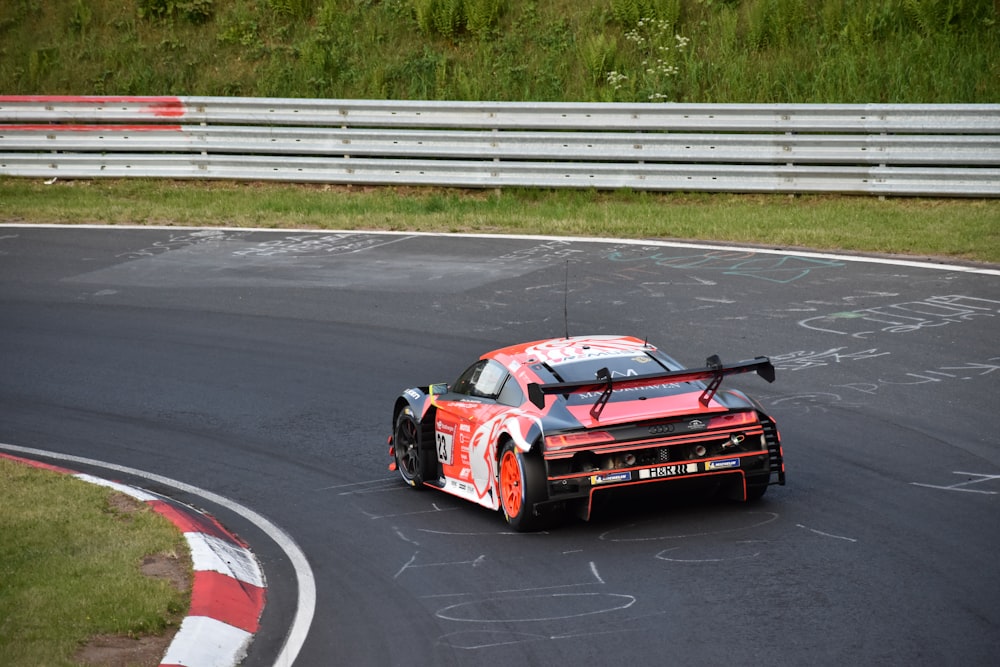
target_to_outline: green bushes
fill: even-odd
[[[501,17],[507,10],[508,0],[413,0],[413,11],[417,24],[426,35],[435,35],[453,40],[465,33],[484,39],[489,38]]]
[[[213,13],[213,0],[138,0],[138,13],[140,17],[155,19],[172,19],[176,17],[181,17],[193,23],[203,23],[209,20]]]
[[[338,0],[59,0],[11,0],[0,4],[0,93],[105,93],[357,98],[692,102],[1000,102],[1000,28],[994,0],[594,0]]]

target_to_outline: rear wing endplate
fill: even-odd
[[[607,368],[599,369],[593,381],[553,383],[545,384],[529,383],[528,389],[529,400],[540,409],[544,408],[545,395],[581,393],[598,391],[602,392],[591,409],[592,418],[598,419],[612,393],[617,389],[647,386],[668,382],[673,383],[704,381],[709,382],[698,400],[704,406],[709,403],[716,393],[724,377],[731,375],[755,372],[769,383],[775,380],[775,368],[766,356],[724,365],[717,354],[706,358],[705,368],[684,369],[656,374],[618,378],[612,378]]]

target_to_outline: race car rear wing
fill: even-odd
[[[708,404],[716,393],[724,377],[731,375],[755,372],[769,383],[775,380],[775,369],[767,357],[756,357],[755,359],[728,364],[723,364],[717,354],[706,358],[706,367],[696,369],[684,369],[648,375],[612,378],[607,368],[598,369],[594,381],[552,383],[546,384],[532,383],[528,385],[529,400],[540,409],[544,407],[545,395],[581,393],[598,391],[602,392],[590,412],[592,417],[597,420],[613,392],[617,389],[643,387],[667,382],[674,383],[705,381],[709,382],[698,400],[703,406]]]

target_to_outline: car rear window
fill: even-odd
[[[594,380],[597,376],[597,370],[607,367],[613,379],[629,377],[636,377],[661,373],[670,369],[663,365],[656,358],[644,353],[634,353],[626,355],[601,355],[549,365],[550,369],[564,382],[582,382]]]

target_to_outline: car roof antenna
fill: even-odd
[[[565,271],[564,294],[564,318],[565,338],[569,340],[568,319],[568,289],[569,267],[569,260],[565,259]]]

